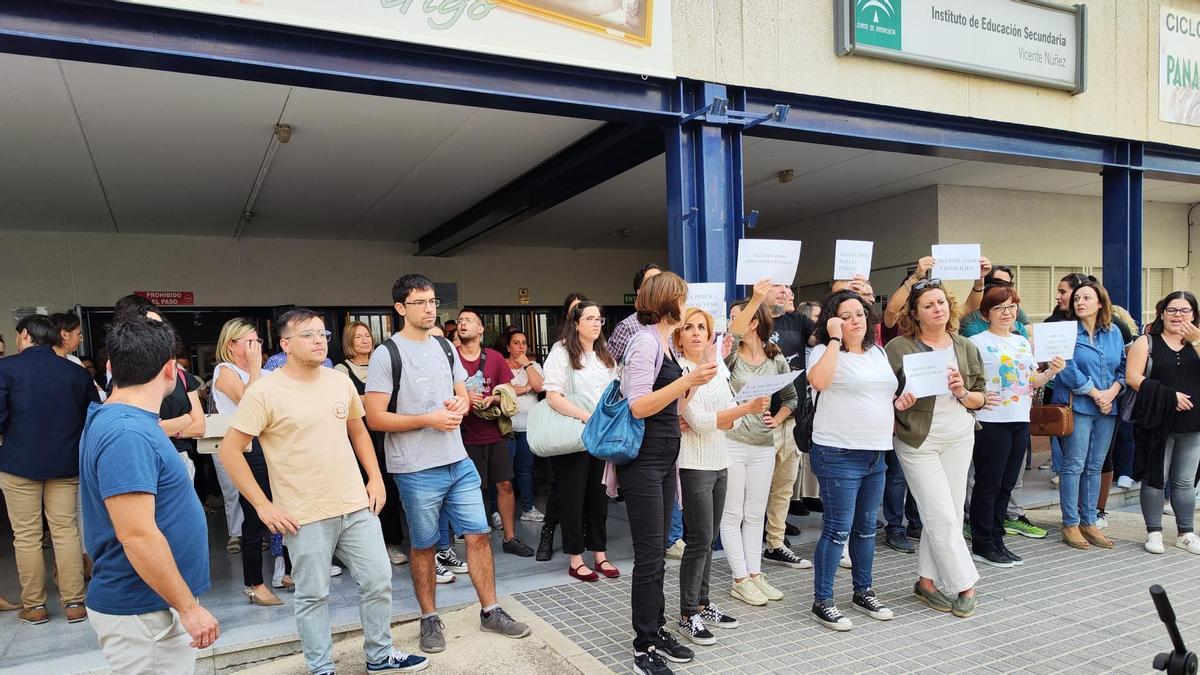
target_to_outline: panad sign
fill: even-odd
[[[427,45],[659,77],[674,77],[670,3],[666,0],[357,0],[352,2],[325,0],[122,0],[128,2]]]
[[[195,304],[194,299],[194,292],[190,291],[136,291],[135,294],[142,297],[158,306],[191,306]]]
[[[854,53],[1027,83],[1081,93],[1085,88],[1086,11],[1084,5],[1062,5],[1042,0],[836,0],[837,53],[841,55]]]
[[[1161,7],[1160,12],[1159,41],[1159,119],[1168,122],[1200,126],[1200,12]]]

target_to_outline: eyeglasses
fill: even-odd
[[[1002,315],[1007,314],[1017,314],[1019,311],[1019,305],[1015,304],[1010,305],[994,306],[992,310]]]
[[[1164,309],[1164,315],[1184,317],[1183,316],[1191,316],[1193,312],[1190,307],[1180,308],[1175,308],[1169,307]]]
[[[436,298],[431,299],[412,301],[407,301],[402,304],[414,307],[421,309],[428,307],[436,308],[441,304],[440,300]]]
[[[606,318],[602,317],[585,317],[580,320],[587,322],[595,324],[602,326],[606,324]]]
[[[296,334],[292,336],[283,338],[284,339],[300,338],[309,341],[314,341],[318,338],[326,342],[330,340],[332,336],[331,332],[327,330],[322,330],[318,331],[314,330],[308,330]]]
[[[476,319],[472,318],[461,318],[456,321],[457,325],[469,325],[475,323],[480,323]]]

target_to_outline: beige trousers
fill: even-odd
[[[782,547],[784,538],[788,511],[800,465],[800,454],[797,449],[793,435],[794,421],[788,419],[784,425],[774,431],[775,453],[774,469],[767,506],[766,523],[767,547],[773,549]]]
[[[63,604],[85,601],[86,590],[83,571],[83,555],[77,518],[78,478],[43,480],[30,480],[0,471],[0,489],[4,493],[9,519],[13,527],[15,557],[21,589],[21,602],[26,609],[46,604],[47,598],[45,559],[43,553],[43,513],[50,530],[56,567],[56,580]]]
[[[112,671],[124,675],[157,675],[192,674],[195,669],[196,651],[190,646],[191,638],[180,622],[178,615],[173,608],[139,615],[120,616],[104,614],[93,610],[89,610],[89,620],[98,637],[101,650]]]

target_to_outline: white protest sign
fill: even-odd
[[[801,241],[789,240],[743,239],[739,241],[736,276],[736,284],[753,285],[761,278],[770,278],[774,284],[791,285],[795,279],[801,248]]]
[[[833,276],[833,280],[853,280],[858,274],[869,279],[873,250],[873,242],[867,241],[845,240],[837,240],[835,251],[835,266]]]
[[[785,373],[755,376],[749,379],[735,397],[735,402],[742,402],[759,397],[769,397],[794,382],[796,378],[802,371],[793,371]]]
[[[981,247],[977,244],[953,244],[947,245],[937,244],[932,246],[932,256],[936,261],[932,274],[933,278],[944,280],[975,280],[980,278],[980,267]]]
[[[904,393],[912,393],[918,398],[946,394],[950,392],[948,384],[948,370],[950,359],[950,350],[936,350],[934,351],[903,355],[903,370],[906,380]]]
[[[1066,360],[1072,360],[1078,333],[1078,324],[1074,321],[1064,321],[1060,322],[1042,323],[1031,326],[1033,338],[1033,359],[1039,363],[1051,361],[1055,356],[1061,356]]]
[[[688,283],[688,291],[687,306],[703,309],[713,316],[714,326],[710,327],[714,332],[721,333],[725,332],[727,328],[727,313],[725,295],[725,284],[720,282],[712,282],[708,283]]]

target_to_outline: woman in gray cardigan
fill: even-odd
[[[958,305],[936,279],[915,284],[900,322],[901,335],[888,343],[885,350],[900,383],[896,403],[896,451],[925,526],[918,557],[919,580],[914,587],[914,595],[933,609],[966,618],[974,612],[976,583],[979,577],[961,532],[968,471],[971,463],[976,423],[973,412],[988,404],[981,354],[972,342],[958,335]],[[904,355],[945,350],[948,360],[948,393],[918,398],[906,390]]]

